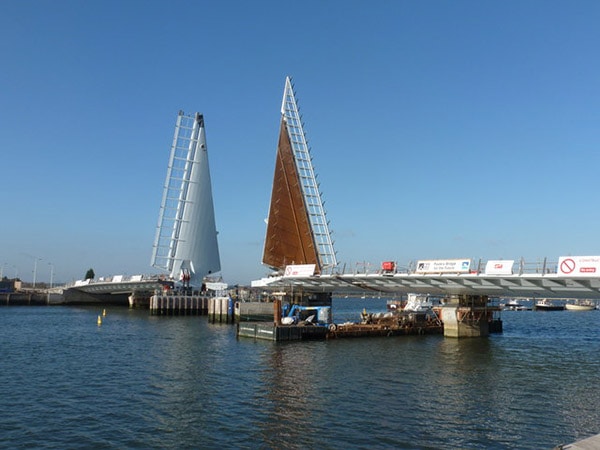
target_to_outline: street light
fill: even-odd
[[[50,289],[52,289],[53,285],[54,267],[54,265],[53,264],[49,262],[48,264],[50,267]]]
[[[34,262],[33,281],[33,288],[35,289],[36,282],[37,268],[37,264],[38,260],[42,260],[42,258],[38,257],[34,257]]]

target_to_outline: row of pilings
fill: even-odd
[[[49,305],[52,301],[51,294],[40,292],[8,292],[4,293],[0,293],[0,304],[7,306],[20,306],[43,305]]]
[[[150,299],[149,307],[151,315],[167,316],[182,315],[204,315],[208,316],[209,321],[213,323],[234,323],[234,303],[232,299],[228,297],[215,297],[192,295],[153,295]]]

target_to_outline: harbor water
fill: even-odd
[[[600,311],[578,312],[507,311],[502,314],[504,333],[484,338],[456,339],[433,336],[382,337],[282,343],[236,338],[234,325],[211,324],[202,316],[152,317],[148,311],[114,307],[108,308],[100,326],[96,321],[102,310],[96,307],[31,306],[0,308],[0,447],[15,449],[46,448],[166,449],[197,448],[299,449],[303,448],[424,449],[545,449],[600,433]],[[385,310],[385,299],[334,299],[334,321],[357,320],[363,307],[372,312]]]

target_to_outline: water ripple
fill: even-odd
[[[211,325],[202,317],[153,318],[144,311],[111,308],[101,327],[96,326],[96,308],[14,307],[0,309],[0,395],[3,417],[0,427],[3,448],[222,448],[298,449],[302,448],[427,449],[529,449],[548,448],[598,433],[600,394],[594,389],[600,369],[599,313],[586,314],[518,312],[504,315],[505,333],[485,339],[456,340],[435,336],[336,340],[322,342],[276,343],[237,339],[231,325]]]

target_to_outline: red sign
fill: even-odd
[[[569,274],[573,272],[575,268],[576,264],[574,260],[569,258],[562,261],[560,265],[560,269],[562,273]]]

